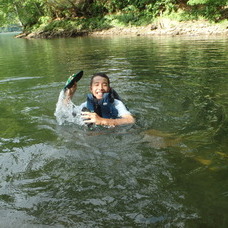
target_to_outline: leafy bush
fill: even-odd
[[[212,21],[217,21],[223,18],[223,11],[226,7],[227,10],[228,3],[227,0],[190,0],[186,3],[189,5],[193,7],[192,10],[193,13],[199,15],[197,16],[202,16]]]
[[[3,25],[14,23],[16,22],[23,25],[24,31],[39,30],[57,30],[66,29],[70,30],[77,29],[81,30],[85,29],[89,30],[107,28],[111,26],[137,26],[149,24],[157,18],[164,17],[169,17],[176,20],[189,20],[201,18],[208,19],[212,21],[220,21],[228,18],[228,4],[227,0],[121,0],[77,0],[73,1],[67,0],[57,0],[53,1],[49,0],[19,0],[15,1],[11,0],[2,0],[0,4],[0,24]]]

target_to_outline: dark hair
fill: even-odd
[[[99,72],[101,73],[96,73],[91,77],[90,86],[92,86],[93,79],[97,76],[99,76],[107,79],[109,88],[110,86],[110,80],[108,76],[104,73],[103,73]]]

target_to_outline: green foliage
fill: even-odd
[[[164,14],[168,14],[173,11],[175,10],[175,5],[173,0],[162,0],[158,1],[144,0],[140,1],[134,0],[132,1],[128,0],[123,2],[127,2],[130,4],[122,5],[121,11],[120,11],[116,14],[111,15],[113,16],[108,16],[108,18],[111,22],[109,23],[114,26],[136,26],[145,25],[151,23],[156,17],[161,15]]]
[[[51,21],[51,17],[47,16],[41,16],[38,21],[40,24],[47,24]]]
[[[224,15],[227,14],[227,10],[228,2],[227,0],[189,0],[187,3],[188,5],[193,6],[192,10],[193,14],[197,15],[198,16],[203,16],[203,17],[212,21],[217,21],[223,19]]]
[[[3,25],[14,23],[16,21],[15,16],[13,12],[13,5],[11,0],[11,2],[6,0],[0,0],[0,26],[5,26]]]
[[[71,32],[75,32],[92,31],[96,29],[105,29],[110,27],[105,18],[97,17],[99,18],[93,18],[87,19],[83,18],[79,18],[72,20],[56,20],[49,22],[51,23],[43,24],[38,27],[33,27],[33,30],[34,32],[42,30],[44,32],[66,32],[64,31]]]
[[[140,17],[140,13],[138,9],[133,5],[128,5],[127,7],[123,8],[121,13],[115,14],[110,17],[109,18],[110,24],[114,26],[122,26],[137,25],[139,21]]]
[[[228,1],[226,0],[189,0],[187,3],[190,5],[206,5],[204,4],[208,5],[206,4],[211,5],[216,5],[220,6],[227,5],[228,3]]]
[[[158,17],[164,16],[179,20],[185,20],[203,18],[215,21],[221,20],[227,18],[227,12],[228,0],[121,0],[123,1],[117,0],[0,0],[0,26],[3,26],[7,24],[18,23],[22,25],[25,31],[48,29],[55,29],[63,27],[69,29],[98,29],[111,26],[125,26],[149,24]]]
[[[15,23],[17,22],[21,24],[24,28],[25,29],[30,26],[37,23],[40,16],[43,16],[43,7],[42,9],[43,4],[43,0],[0,0],[0,13],[2,16],[2,21],[9,24],[11,23]]]

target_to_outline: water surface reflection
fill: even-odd
[[[90,38],[39,40],[16,40],[2,34],[0,38],[0,57],[1,73],[0,78],[1,100],[0,165],[1,173],[0,184],[1,226],[58,227],[135,226],[177,227],[214,226],[226,227],[228,223],[226,216],[227,206],[227,100],[227,39],[197,39],[193,42],[187,38],[168,38],[164,39],[144,37],[122,38]],[[103,71],[110,75],[112,83],[138,121],[134,126],[124,126],[110,129],[98,128],[90,131],[84,126],[68,123],[58,125],[54,115],[57,99],[68,75],[82,68],[86,74],[81,80],[75,99],[75,104],[81,104],[85,99],[85,95],[88,91],[89,78],[92,73]]]

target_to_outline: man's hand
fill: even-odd
[[[71,100],[73,96],[76,91],[77,87],[77,82],[75,82],[75,83],[70,89],[68,88],[66,89],[65,94],[65,100],[67,103]]]
[[[113,127],[118,125],[127,124],[131,124],[135,123],[135,120],[132,115],[126,115],[121,118],[117,119],[109,119],[100,117],[100,116],[93,112],[82,112],[82,117],[85,123],[90,124],[88,123],[93,123],[97,125],[101,125]]]
[[[98,115],[94,112],[82,112],[82,117],[84,121],[84,123],[90,124],[88,123],[93,123],[97,125],[103,125],[102,122],[103,118]]]

